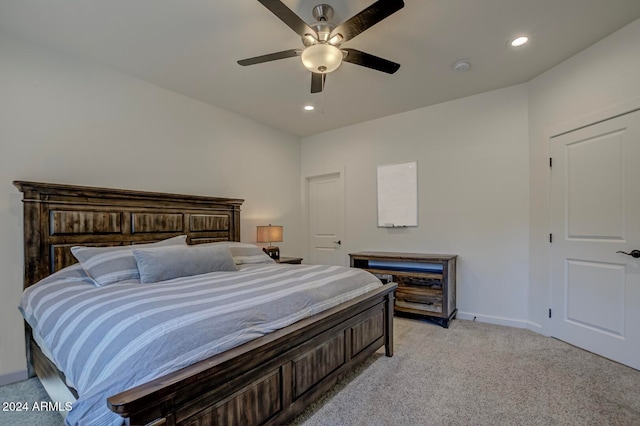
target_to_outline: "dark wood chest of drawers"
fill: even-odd
[[[379,252],[360,252],[349,254],[351,267],[362,268],[374,274],[384,281],[392,281],[399,284],[395,295],[395,312],[424,317],[433,320],[446,328],[457,312],[456,303],[456,255],[410,253]]]

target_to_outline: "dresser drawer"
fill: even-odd
[[[397,287],[395,298],[396,296],[395,304],[396,308],[407,308],[413,310],[417,310],[434,313],[442,313],[443,298],[441,292],[440,294],[431,292],[427,293],[419,291],[419,289],[410,289]]]
[[[427,278],[412,276],[394,275],[393,280],[401,287],[426,287],[434,289],[442,289],[442,278]]]

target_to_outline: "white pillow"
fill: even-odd
[[[236,265],[247,264],[264,264],[275,263],[275,261],[270,257],[260,248],[257,245],[235,242],[220,242],[216,243],[202,244],[209,246],[228,246],[234,261]]]

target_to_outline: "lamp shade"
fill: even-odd
[[[275,226],[269,225],[267,226],[257,226],[257,242],[260,243],[283,242],[283,226]]]
[[[302,53],[301,58],[304,66],[311,72],[325,74],[334,71],[341,64],[343,57],[342,51],[338,48],[329,44],[323,43],[318,44],[307,47]]]

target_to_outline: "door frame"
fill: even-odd
[[[625,115],[640,110],[640,97],[635,97],[630,99],[582,116],[564,123],[556,125],[547,129],[545,133],[546,141],[546,158],[551,158],[552,144],[554,139],[565,134]],[[554,256],[553,244],[551,242],[547,247],[546,276],[547,274],[547,300],[549,309],[557,311],[556,302],[553,298],[553,271],[552,267]],[[551,235],[553,229],[552,216],[552,200],[551,175],[552,167],[548,168],[546,187],[547,188],[546,225],[548,230],[548,234]],[[541,330],[535,330],[543,333],[544,335],[553,337],[557,335],[557,314],[551,316],[545,324],[541,324]],[[531,287],[532,282],[528,283]],[[551,317],[555,316],[555,320]]]
[[[309,202],[309,185],[311,180],[324,177],[328,177],[334,175],[339,175],[341,180],[342,192],[342,220],[340,224],[341,232],[341,239],[343,243],[340,245],[342,266],[347,266],[346,255],[346,243],[347,239],[346,216],[346,167],[343,167],[311,174],[302,177],[303,182],[301,186],[302,190],[303,218],[302,218],[304,233],[304,252],[305,258],[310,260],[310,222],[309,217],[310,213]]]

